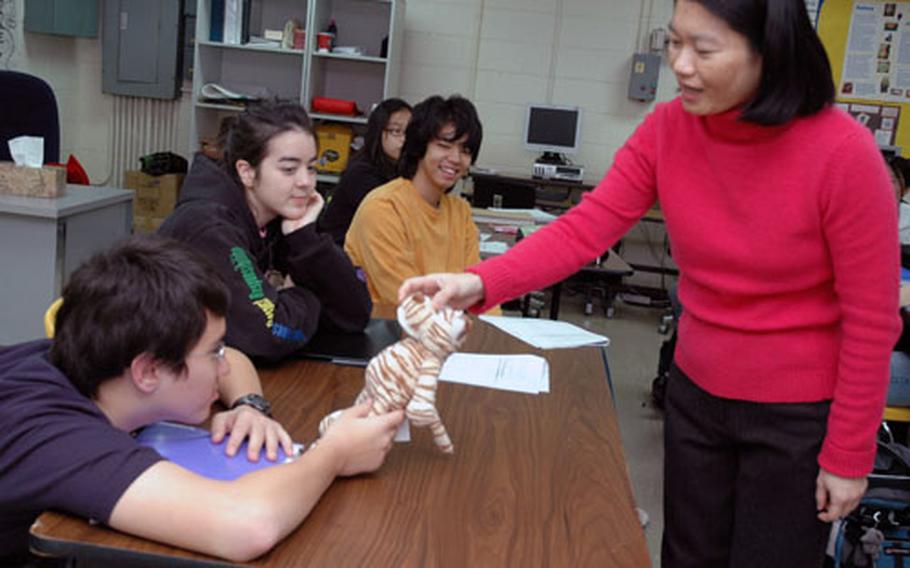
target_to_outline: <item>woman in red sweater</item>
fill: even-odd
[[[503,255],[470,268],[467,274],[436,274],[406,281],[401,295],[420,290],[433,295],[435,304],[480,310],[563,279],[613,245],[656,201],[660,202],[681,274],[678,289],[683,306],[675,363],[668,386],[665,421],[665,521],[662,566],[817,566],[822,564],[829,523],[854,509],[865,490],[888,381],[889,354],[899,331],[897,214],[886,168],[870,132],[832,105],[835,90],[825,50],[811,26],[803,0],[677,0],[670,26],[669,62],[679,84],[680,97],[656,107],[619,151],[604,179],[578,206]]]

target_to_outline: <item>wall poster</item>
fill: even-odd
[[[838,90],[838,97],[885,102],[910,103],[910,2],[887,2],[871,0],[856,0],[852,11],[840,84]]]
[[[899,106],[847,103],[836,103],[838,107],[849,113],[854,118],[870,130],[879,146],[895,146],[895,136],[897,129],[901,110]]]

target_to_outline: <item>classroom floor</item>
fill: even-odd
[[[618,419],[631,481],[638,507],[646,512],[649,519],[645,532],[652,566],[659,566],[660,539],[663,526],[662,504],[663,432],[663,421],[661,412],[653,408],[649,401],[651,382],[656,375],[660,344],[669,337],[659,333],[658,328],[663,310],[629,305],[617,300],[614,318],[607,319],[597,304],[591,317],[583,313],[584,302],[582,296],[566,297],[561,304],[560,319],[574,323],[596,333],[608,336],[611,341],[608,354],[614,387]]]

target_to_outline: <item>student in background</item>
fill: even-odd
[[[349,259],[327,236],[316,233],[316,221],[324,202],[315,188],[316,141],[306,111],[296,103],[272,101],[248,107],[231,125],[223,140],[223,160],[215,160],[197,153],[183,186],[177,207],[158,232],[185,242],[211,260],[231,290],[232,301],[227,318],[226,343],[256,360],[275,361],[301,348],[321,326],[340,331],[360,331],[368,324],[372,306],[364,282],[358,277]]]
[[[388,182],[397,176],[397,168],[405,138],[405,132],[411,117],[412,109],[408,103],[398,98],[391,98],[383,101],[374,108],[369,117],[363,148],[352,160],[342,174],[338,183],[334,189],[322,215],[318,221],[319,231],[330,235],[335,243],[343,247],[345,236],[356,210],[364,198],[371,190]]]
[[[479,261],[479,237],[467,200],[448,194],[477,159],[482,139],[482,128],[473,103],[457,95],[445,99],[434,95],[417,105],[407,129],[399,165],[400,177],[370,192],[357,210],[345,240],[345,249],[354,264],[365,271],[370,294],[374,302],[386,305],[398,305],[397,288],[409,277],[436,271],[459,271]]]
[[[910,285],[902,282],[901,289],[901,313],[903,324],[903,331],[891,355],[890,368],[890,380],[886,403],[890,406],[910,407],[910,312],[910,305]],[[910,244],[910,205],[904,201],[907,191],[907,172],[910,161],[898,156],[894,156],[887,160],[892,183],[898,203],[899,213],[898,228],[902,254],[901,264],[906,266],[907,249]]]
[[[898,203],[899,211],[899,218],[898,225],[900,245],[910,245],[910,204],[905,201],[908,189],[907,182],[908,175],[910,168],[910,161],[899,156],[894,156],[888,159],[889,172]]]
[[[572,210],[503,254],[471,268],[468,274],[436,274],[406,282],[399,294],[434,293],[434,304],[477,310],[566,278],[612,245],[659,199],[680,272],[678,291],[684,309],[665,398],[665,521],[661,565],[668,567],[737,566],[822,566],[831,522],[848,514],[864,494],[874,458],[888,379],[888,360],[899,331],[897,213],[885,166],[870,132],[833,105],[834,87],[827,55],[809,20],[804,0],[676,0],[670,25],[669,62],[680,88],[680,97],[655,107],[620,150],[603,180]]]
[[[168,544],[241,562],[263,554],[301,523],[335,478],[375,470],[383,463],[402,412],[368,418],[369,403],[348,409],[318,442],[292,463],[260,470],[229,482],[204,478],[164,459],[152,449],[138,444],[129,433],[161,419],[197,425],[207,419],[220,382],[231,369],[224,356],[225,317],[228,313],[229,291],[217,269],[180,243],[155,237],[137,237],[93,258],[74,272],[64,291],[53,340],[40,340],[0,349],[0,508],[0,566],[25,563],[29,526],[42,511],[52,509],[98,521],[118,530]]]

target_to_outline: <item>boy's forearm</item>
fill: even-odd
[[[257,522],[264,523],[270,528],[269,533],[274,539],[270,548],[279,542],[303,522],[335,479],[340,468],[337,455],[332,448],[320,445],[308,450],[294,463],[274,468],[267,468],[245,476],[235,481],[236,487],[231,489],[247,497],[259,507],[261,514]]]
[[[341,467],[338,455],[330,445],[321,445],[309,450],[294,463],[263,469],[230,482],[218,481],[201,477],[165,460],[154,465],[137,479],[120,498],[109,519],[109,524],[116,529],[142,537],[235,561],[247,561],[266,553],[300,524],[305,519],[335,478]]]
[[[225,356],[230,366],[230,372],[224,379],[219,381],[219,393],[221,402],[228,407],[239,398],[247,394],[263,394],[260,380],[256,368],[248,357],[237,349],[226,347]]]

